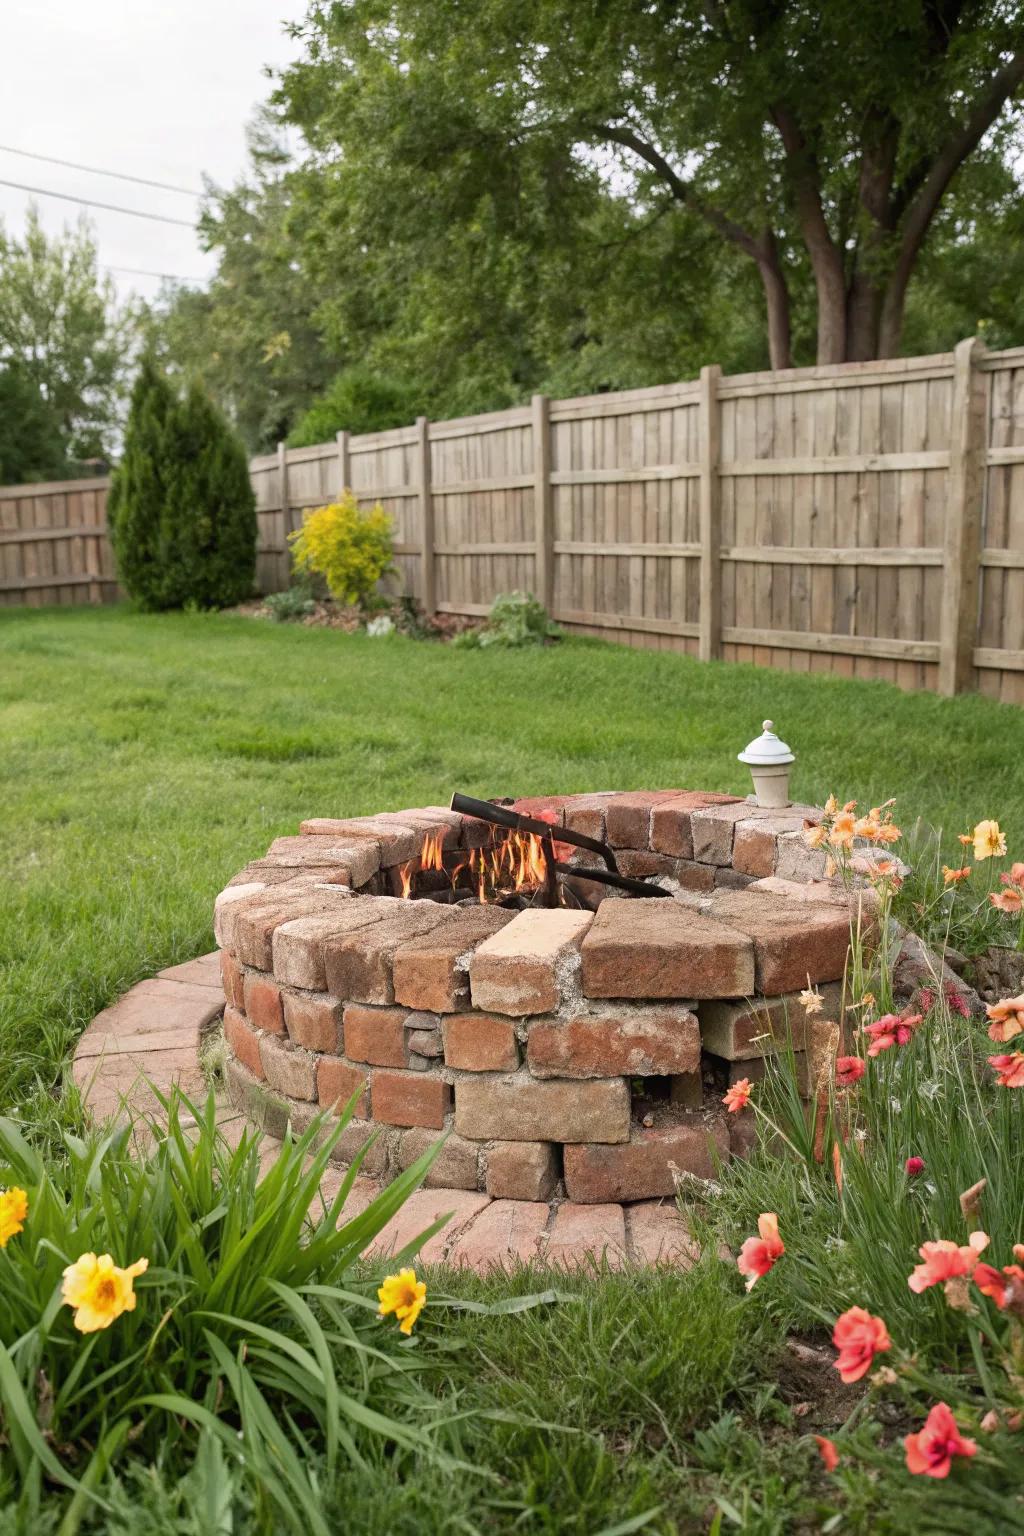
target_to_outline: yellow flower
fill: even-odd
[[[837,847],[852,848],[856,825],[856,818],[848,811],[844,810],[835,818],[830,833],[830,842]]]
[[[378,1297],[380,1302],[379,1317],[394,1313],[400,1322],[400,1331],[408,1337],[426,1301],[427,1290],[425,1282],[417,1281],[414,1269],[404,1269],[396,1275],[387,1276],[378,1291]]]
[[[65,1303],[75,1309],[74,1325],[82,1333],[91,1333],[107,1327],[124,1312],[134,1310],[136,1305],[133,1280],[148,1269],[148,1259],[142,1258],[126,1268],[117,1267],[109,1254],[98,1256],[90,1252],[84,1254],[73,1264],[64,1270],[62,1296]]]
[[[17,1186],[0,1193],[0,1249],[5,1247],[10,1239],[22,1232],[28,1209],[28,1199],[25,1191]]]
[[[1003,856],[1006,852],[1006,840],[996,820],[984,820],[975,825],[972,840],[975,861],[980,861],[995,856]]]

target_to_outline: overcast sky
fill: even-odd
[[[245,165],[245,126],[270,87],[263,69],[288,62],[295,50],[282,28],[305,14],[304,0],[0,0],[0,145],[201,190],[203,173],[230,183]],[[211,271],[213,262],[201,250],[192,229],[89,208],[103,264],[200,279]],[[193,220],[198,204],[188,197],[30,159],[0,149],[0,179],[186,220]],[[31,194],[0,184],[0,217],[9,233],[20,233]],[[78,217],[74,203],[36,196],[46,229],[55,231]],[[160,279],[114,272],[120,290],[155,296]]]

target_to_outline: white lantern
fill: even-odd
[[[789,792],[790,765],[796,760],[788,745],[777,738],[772,720],[764,720],[762,735],[749,743],[745,750],[738,755],[738,760],[750,766],[754,786],[755,798],[759,807],[775,809],[784,808],[790,804]]]

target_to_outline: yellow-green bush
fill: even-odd
[[[302,528],[290,535],[295,570],[322,575],[332,596],[340,602],[364,605],[379,579],[393,569],[393,527],[391,519],[379,503],[370,510],[361,510],[352,491],[345,491],[338,501],[309,513],[304,520]]]

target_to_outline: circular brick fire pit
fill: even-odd
[[[433,1183],[519,1200],[549,1200],[560,1186],[576,1202],[632,1201],[673,1194],[678,1171],[704,1178],[749,1140],[748,1116],[725,1116],[719,1100],[731,1080],[762,1075],[764,1056],[788,1021],[807,1077],[818,1025],[806,1019],[794,996],[811,979],[826,996],[825,1017],[834,1016],[849,940],[848,896],[824,877],[824,856],[807,848],[801,830],[813,807],[767,812],[735,796],[675,791],[564,796],[515,802],[510,810],[550,824],[554,856],[572,868],[546,887],[542,841],[439,807],[303,822],[300,836],[284,837],[232,881],[217,900],[216,923],[227,1003],[224,1020],[229,1096],[261,1127],[279,1136],[288,1120],[300,1130],[317,1110],[361,1097],[337,1153],[349,1161],[376,1130],[363,1171],[385,1177],[407,1166],[445,1130],[450,1133],[430,1176]],[[603,865],[595,851],[558,840],[567,830],[610,845],[619,876],[656,882],[670,894],[649,900],[600,884],[586,872]]]

